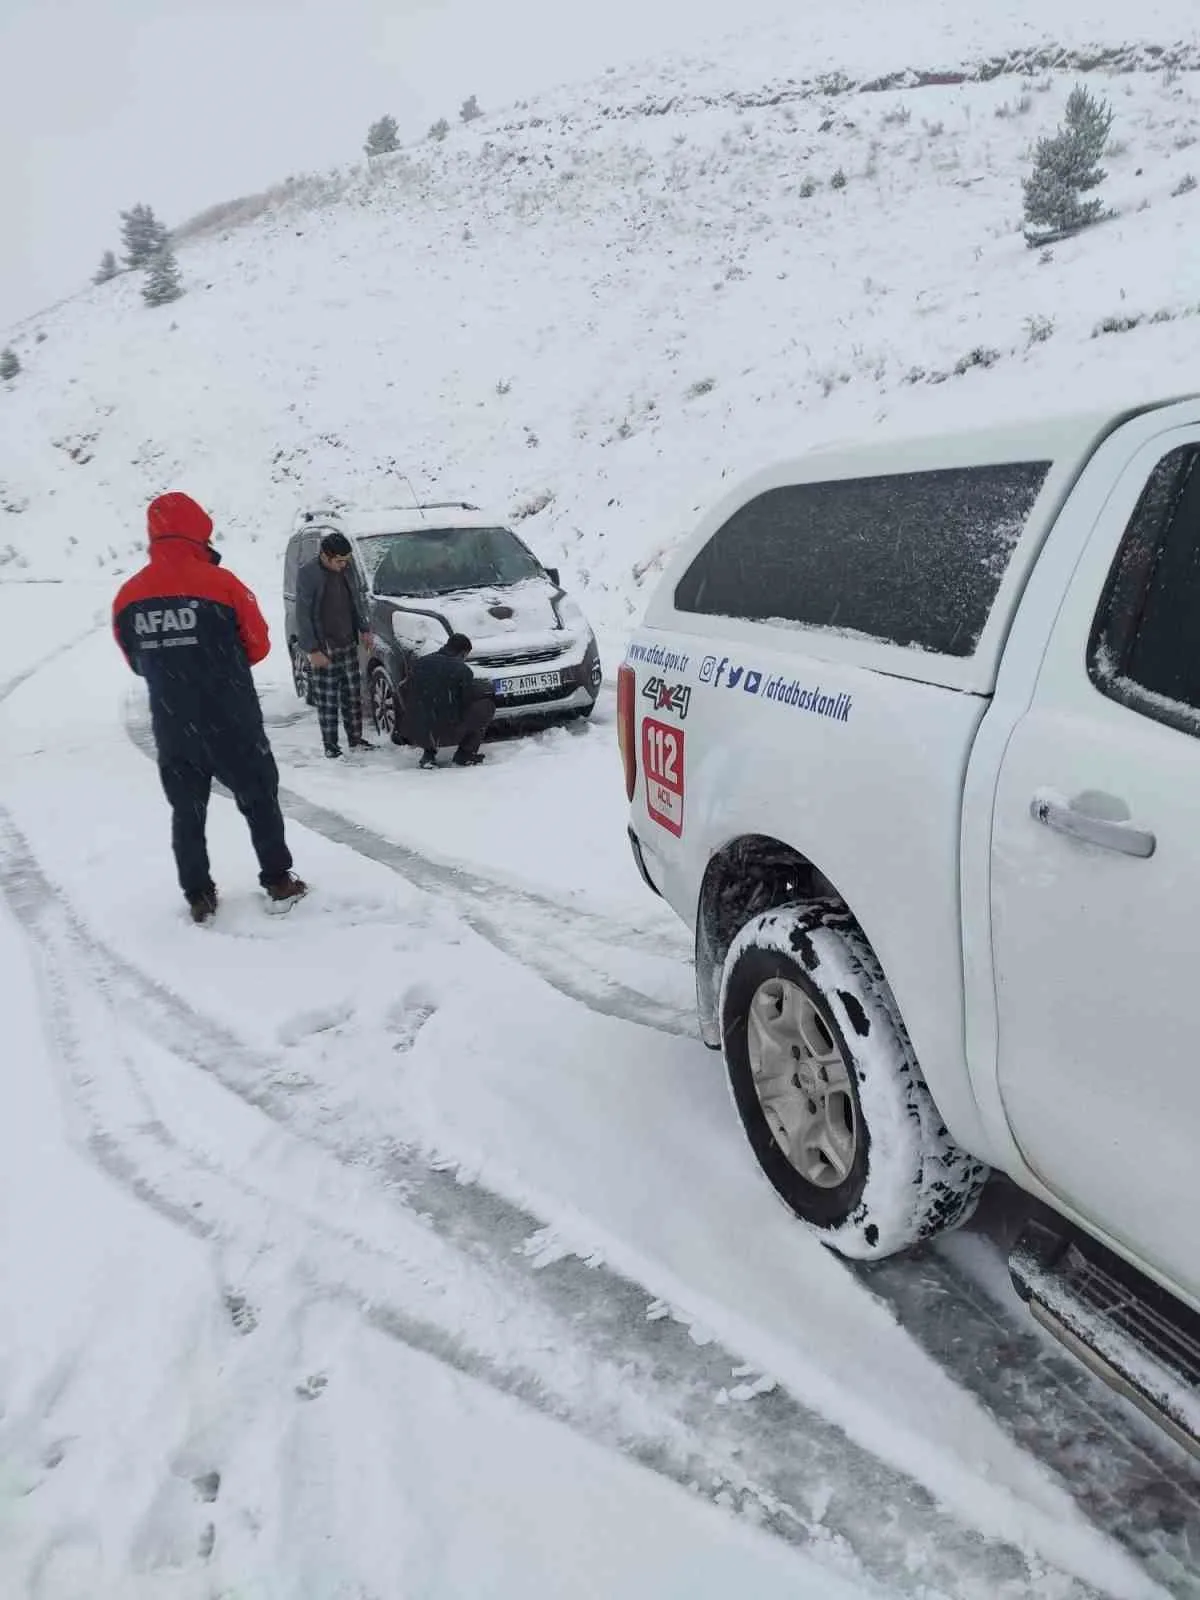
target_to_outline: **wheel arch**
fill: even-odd
[[[702,1039],[711,1048],[720,1048],[719,1004],[721,975],[729,949],[741,928],[752,918],[776,907],[806,900],[832,901],[850,908],[845,897],[813,861],[800,850],[770,835],[748,834],[731,839],[710,857],[701,883],[695,927],[695,953],[698,1014]]]

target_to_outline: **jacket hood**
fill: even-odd
[[[183,539],[200,546],[207,545],[213,530],[212,520],[204,509],[187,494],[172,491],[157,498],[149,506],[147,515],[148,537],[151,545],[162,539]]]

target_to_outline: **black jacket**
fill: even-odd
[[[301,650],[308,653],[323,649],[321,614],[326,582],[336,575],[323,565],[319,557],[301,567],[297,577],[296,608],[297,641]],[[356,633],[360,634],[369,631],[369,622],[364,611],[362,597],[352,569],[347,569],[345,579],[350,595]]]
[[[487,692],[486,686],[479,683],[463,657],[450,655],[444,647],[436,652],[410,658],[409,675],[404,687],[403,729],[406,737],[413,743],[428,747],[456,742],[470,703]]]

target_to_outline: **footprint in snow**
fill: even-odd
[[[256,1310],[243,1294],[226,1290],[224,1297],[225,1308],[235,1331],[242,1337],[251,1333],[258,1327],[258,1316]]]
[[[324,1391],[328,1383],[328,1376],[322,1372],[308,1376],[303,1383],[297,1385],[294,1392],[298,1398],[305,1400],[313,1400],[319,1397]]]
[[[393,1051],[406,1052],[412,1048],[420,1032],[436,1013],[438,1009],[438,1001],[430,992],[420,987],[413,987],[386,1013],[386,1024],[393,1037]]]

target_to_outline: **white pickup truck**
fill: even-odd
[[[694,928],[700,1029],[706,1044],[723,1050],[735,1102],[756,1159],[780,1196],[831,1247],[855,1258],[894,1253],[968,1218],[992,1168],[1032,1197],[1010,1271],[1040,1320],[1193,1450],[1200,1439],[1200,399],[1187,398],[1108,415],[808,455],[757,475],[715,509],[676,552],[631,640],[618,682],[619,723],[635,855],[646,882]]]

